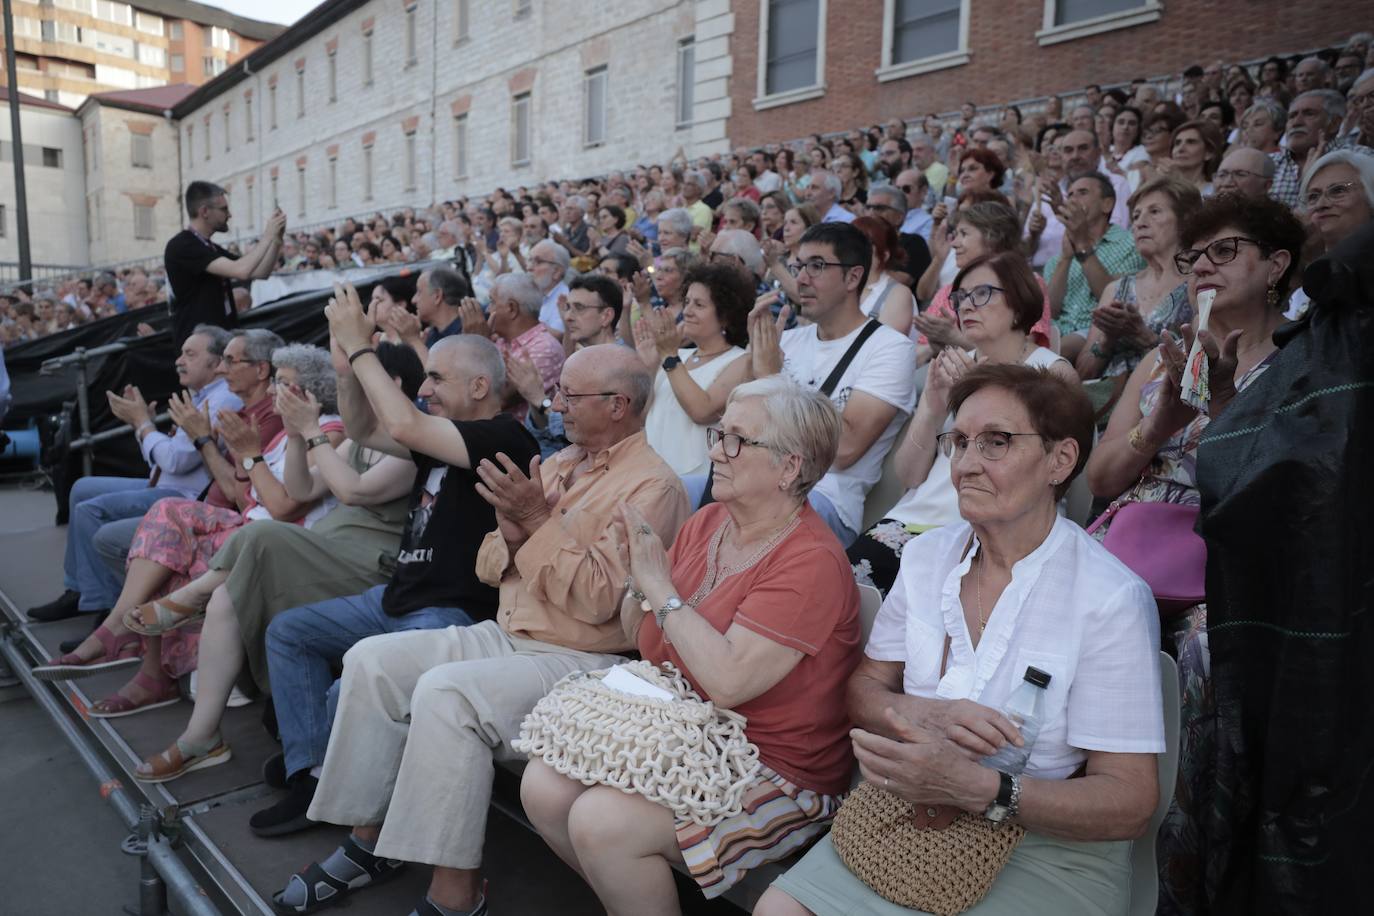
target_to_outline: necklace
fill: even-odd
[[[729,350],[729,347],[709,354],[703,354],[698,347],[697,352],[693,354],[689,361],[697,363],[705,363],[716,357],[721,355]]]
[[[719,553],[726,534],[734,524],[733,519],[729,518],[717,529],[708,546],[706,575],[687,603],[695,607],[723,580],[750,569],[793,530],[799,523],[800,507],[798,507],[754,553],[741,562],[726,564],[720,562]]]
[[[981,551],[977,558],[978,568],[975,578],[975,585],[976,597],[979,615],[979,634],[980,640],[985,630],[987,621],[981,591],[981,585],[984,564]]]

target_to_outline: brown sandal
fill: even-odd
[[[124,617],[124,625],[132,631],[144,636],[158,636],[200,620],[204,617],[204,609],[186,606],[167,597],[163,597],[140,605],[127,612]],[[152,622],[147,622],[145,612],[151,610]]]
[[[223,740],[216,736],[210,749],[199,753],[179,739],[164,751],[147,759],[135,769],[133,776],[141,782],[152,783],[169,782],[189,773],[229,762],[232,758],[232,750]]]

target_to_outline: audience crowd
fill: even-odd
[[[139,435],[150,478],[81,480],[72,492],[64,596],[29,613],[37,620],[90,612],[97,628],[36,674],[57,681],[124,666],[137,672],[91,715],[123,716],[179,701],[176,677],[196,669],[200,682],[186,729],[136,770],[138,780],[164,782],[231,759],[218,723],[237,681],[273,699],[283,752],[263,770],[280,794],[249,821],[258,836],[281,836],[324,822],[352,828],[344,845],[283,883],[274,901],[283,912],[310,912],[418,862],[434,869],[416,916],[487,912],[481,855],[494,761],[514,759],[523,719],[561,678],[640,658],[671,663],[701,696],[742,715],[761,764],[738,811],[706,827],[634,793],[574,780],[538,759],[525,768],[520,794],[534,827],[615,914],[677,913],[676,864],[714,898],[759,864],[810,850],[758,903],[758,914],[892,912],[824,834],[858,774],[921,810],[1016,818],[1027,833],[983,900],[988,913],[1126,912],[1131,848],[1151,826],[1165,741],[1157,652],[1177,658],[1182,699],[1179,780],[1157,838],[1161,914],[1205,913],[1214,795],[1206,597],[1167,602],[1111,547],[1129,502],[1198,509],[1197,448],[1208,423],[1270,366],[1277,327],[1304,314],[1303,268],[1374,220],[1374,37],[1360,32],[1340,49],[1248,67],[1215,61],[1164,87],[1146,81],[1052,98],[1040,111],[963,107],[957,120],[897,121],[828,137],[525,187],[281,237],[279,271],[417,263],[375,284],[365,302],[341,270],[327,309],[330,349],[287,343],[266,332],[197,327],[181,348],[173,431],[162,433],[137,389],[109,393],[112,410]],[[163,276],[137,269],[0,300],[0,344],[167,301]],[[1030,663],[1051,676],[1025,771],[1004,774],[977,761],[1022,740],[1003,708]],[[866,638],[859,619],[861,585],[887,596]],[[1210,401],[1197,406],[1194,350],[1208,355]]]

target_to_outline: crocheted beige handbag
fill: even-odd
[[[879,895],[898,905],[943,916],[961,913],[981,900],[1025,834],[1025,828],[1009,821],[998,825],[981,816],[950,807],[918,807],[873,784],[865,782],[847,797],[834,819],[830,841],[845,865]]]
[[[643,796],[670,809],[679,818],[709,827],[741,812],[744,791],[757,776],[761,766],[757,747],[745,738],[745,717],[703,700],[669,662],[659,668],[644,660],[621,665],[642,679],[673,694],[672,701],[640,696],[607,687],[602,681],[607,671],[576,672],[562,678],[525,718],[513,748],[586,785],[605,785]]]

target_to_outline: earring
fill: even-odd
[[[1051,486],[1058,486],[1060,482],[1059,480],[1055,479],[1050,481]]]
[[[1271,307],[1277,307],[1279,303],[1279,294],[1276,286],[1270,286],[1266,296],[1267,304]]]
[[[789,484],[785,481],[780,480],[778,483],[779,490],[786,490]]]

